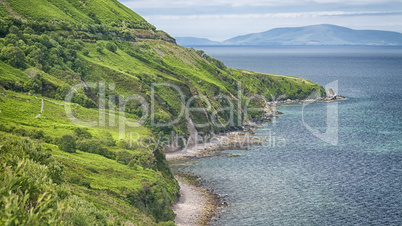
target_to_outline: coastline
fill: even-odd
[[[178,225],[208,225],[219,212],[219,209],[227,205],[222,198],[212,190],[204,186],[198,175],[188,174],[180,172],[174,172],[176,180],[178,181],[180,188],[180,196],[177,202],[172,206],[173,210],[176,215],[175,222]],[[238,157],[226,153],[222,153],[221,151],[233,149],[245,149],[244,145],[257,145],[261,144],[261,140],[255,139],[250,137],[253,133],[249,131],[236,131],[227,133],[223,135],[216,135],[212,141],[184,148],[176,152],[165,153],[166,157],[170,165],[178,165],[187,164],[188,159],[199,158],[203,158],[215,156]]]
[[[240,130],[217,135],[214,135],[210,141],[196,144],[191,146],[182,148],[178,151],[174,152],[165,153],[166,159],[169,161],[183,160],[184,159],[209,157],[219,155],[219,151],[228,150],[236,148],[244,149],[251,145],[257,145],[261,144],[261,140],[250,136],[254,134],[251,129],[245,130]],[[259,126],[254,126],[250,128],[257,128]]]
[[[176,215],[175,222],[178,225],[207,225],[213,218],[217,216],[219,208],[227,205],[221,197],[201,184],[198,176],[175,172],[175,179],[179,182],[180,190],[180,198],[172,207]],[[275,110],[273,115],[271,111],[267,113],[265,118],[249,121],[243,126],[243,130],[225,133],[220,135],[216,135],[208,142],[203,143],[183,148],[178,151],[165,153],[166,157],[170,165],[175,165],[186,164],[187,159],[202,158],[217,156],[238,157],[227,153],[222,153],[221,151],[233,149],[239,149],[248,150],[249,146],[261,145],[262,140],[250,136],[254,134],[253,130],[262,127],[261,124],[265,122],[270,122],[272,117],[277,117],[283,113]],[[348,98],[338,95],[321,99],[307,100],[292,100],[270,103],[268,104],[277,107],[282,105],[299,104],[306,102],[322,102],[343,100]]]
[[[206,205],[206,196],[198,189],[194,186],[189,183],[185,182],[181,177],[175,176],[175,177],[179,184],[180,188],[180,197],[178,201],[173,205],[172,209],[176,215],[174,220],[177,226],[181,226],[190,225],[188,226],[196,225],[200,225],[203,212],[204,205]]]
[[[193,175],[180,173],[179,175],[174,175],[179,184],[180,188],[180,199],[171,207],[176,215],[175,218],[175,224],[181,226],[181,225],[186,226],[207,225],[213,218],[217,214],[218,210],[222,203],[220,198],[209,189],[202,186],[199,181],[199,177]]]

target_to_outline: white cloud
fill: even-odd
[[[322,11],[320,12],[309,12],[287,13],[276,13],[254,14],[213,14],[197,15],[199,14],[193,15],[157,15],[145,16],[145,19],[150,20],[184,20],[182,19],[191,20],[218,19],[253,19],[276,18],[296,18],[300,17],[304,18],[309,17],[332,16],[357,16],[362,15],[366,16],[373,15],[402,14],[402,11],[395,11],[379,12],[375,11],[357,12],[335,11]]]
[[[207,1],[203,0],[172,0],[168,1],[164,0],[130,0],[126,1],[121,1],[126,5],[133,9],[156,8],[178,8],[195,7],[218,6],[245,7],[243,6],[276,6],[299,5],[315,3],[322,4],[335,3],[339,5],[360,5],[375,4],[392,3],[392,0],[211,0]]]
[[[390,30],[402,32],[402,2],[398,0],[213,0],[207,1],[201,0],[118,0],[138,13],[159,29],[164,30],[174,36],[187,36],[204,37],[216,40],[223,40],[237,35],[258,32],[278,27],[293,27],[328,23],[358,29],[369,29]]]

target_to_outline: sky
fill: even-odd
[[[240,35],[262,32],[271,29],[281,27],[295,27],[319,24],[331,24],[348,27],[354,29],[369,29],[402,32],[402,0],[286,0],[118,0],[122,3],[143,17],[160,30],[164,30],[174,37],[191,37],[206,38],[216,41],[222,41]]]

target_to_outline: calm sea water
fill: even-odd
[[[230,67],[279,74],[300,76],[323,85],[338,80],[339,93],[350,98],[338,102],[339,124],[339,143],[333,146],[315,137],[305,126],[307,124],[321,132],[325,132],[328,103],[315,103],[304,107],[304,125],[302,115],[302,105],[289,105],[278,108],[286,114],[256,132],[256,136],[269,137],[262,147],[253,147],[246,151],[235,150],[226,152],[241,155],[235,158],[217,157],[195,160],[195,165],[178,167],[180,170],[199,174],[210,182],[206,185],[225,197],[229,205],[213,224],[218,225],[402,225],[402,47],[201,47],[207,54],[220,60]],[[280,143],[273,146],[273,138]]]

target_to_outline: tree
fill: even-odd
[[[10,46],[6,46],[8,47],[4,47],[1,52],[0,57],[2,60],[14,67],[21,68],[23,68],[25,65],[25,61],[26,61],[24,52],[19,48],[18,47]]]
[[[69,134],[65,134],[59,139],[58,144],[59,149],[63,151],[71,153],[75,153],[76,151],[76,140],[73,136]]]
[[[32,28],[28,27],[26,27],[23,32],[23,33],[28,34],[34,34],[35,32]]]
[[[18,35],[19,36],[21,34],[19,28],[14,25],[13,25],[9,28],[9,32],[12,34]]]
[[[7,46],[11,44],[12,45],[17,45],[17,44],[20,39],[16,34],[11,33],[7,35],[4,39],[4,45]]]
[[[31,51],[28,55],[28,63],[32,65],[33,66],[37,66],[35,65],[41,64],[43,63],[44,55],[44,53],[39,48],[35,48],[35,49]]]
[[[56,92],[57,92],[56,95],[56,97],[55,98],[59,100],[64,100],[68,93],[71,89],[69,86],[64,85],[64,86],[58,88]]]

